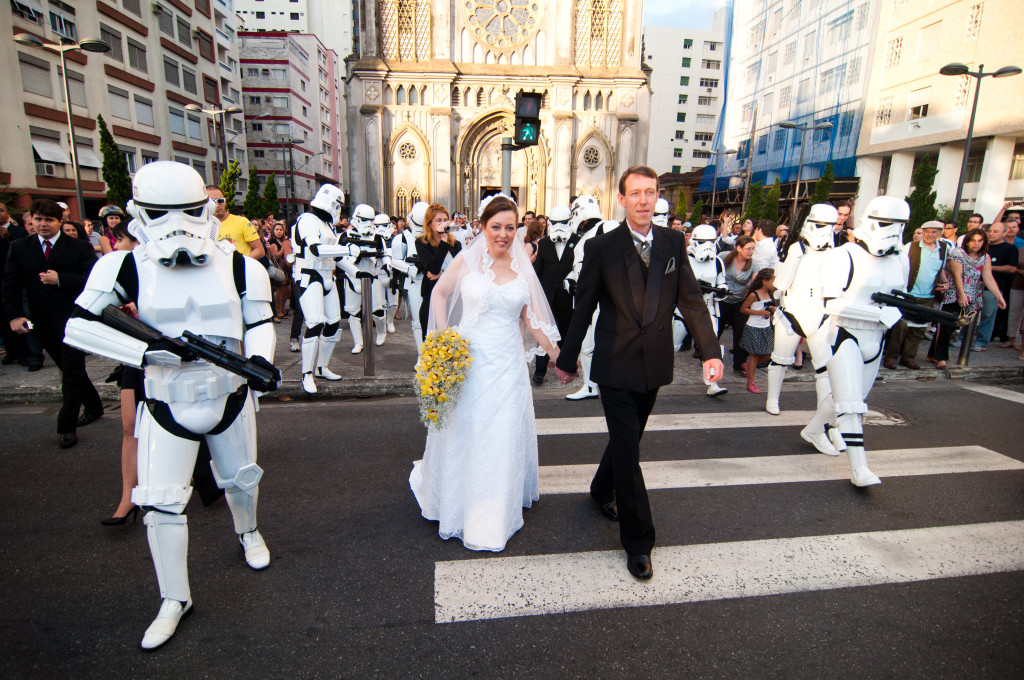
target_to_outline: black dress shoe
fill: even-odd
[[[653,575],[653,565],[649,555],[631,555],[627,557],[627,567],[631,574],[638,579],[643,580],[649,580]]]
[[[77,427],[82,427],[87,425],[97,420],[102,417],[103,413],[102,411],[90,413],[88,412],[83,413],[77,422]]]
[[[5,366],[10,365],[18,361],[20,359],[11,352],[7,352],[2,359],[0,363]]]
[[[539,386],[543,384],[545,378],[545,374],[535,373],[532,379],[533,383]]]
[[[28,372],[34,372],[39,371],[43,367],[43,363],[29,362],[28,365]]]
[[[599,507],[603,515],[612,521],[618,521],[619,519],[616,503],[613,501],[602,501],[592,497],[595,502]]]
[[[66,449],[70,448],[74,446],[78,443],[78,439],[76,433],[66,433],[60,435],[60,441],[59,445],[61,449]]]

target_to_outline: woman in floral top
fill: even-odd
[[[963,245],[952,252],[947,261],[947,276],[956,284],[949,288],[941,302],[943,311],[957,313],[964,307],[980,312],[983,306],[982,295],[982,287],[987,288],[995,297],[1000,309],[1006,308],[1006,304],[992,276],[990,259],[987,253],[988,247],[987,235],[983,229],[977,228],[969,231],[964,238]],[[945,368],[949,357],[951,327],[942,324],[936,334],[928,353],[930,359],[935,360],[939,369]]]

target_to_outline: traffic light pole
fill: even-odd
[[[511,174],[512,152],[515,148],[512,137],[503,137],[501,145],[502,161],[501,192],[507,196],[511,196]]]

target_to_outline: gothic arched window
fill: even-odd
[[[592,98],[589,91],[584,95],[583,107],[583,111],[587,111],[591,110],[592,104]]]
[[[408,195],[406,189],[400,185],[396,191],[395,207],[397,215],[404,216],[408,214]]]
[[[414,205],[422,200],[422,196],[419,187],[413,187],[411,194],[411,201],[413,205]]]
[[[419,105],[419,93],[416,87],[409,87],[409,105]]]
[[[620,63],[623,5],[622,0],[578,0],[575,12],[575,60],[578,64],[594,67],[617,67]]]
[[[400,85],[397,90],[396,97],[396,104],[401,105],[406,104],[406,94],[404,86]]]
[[[429,0],[381,0],[381,46],[384,59],[426,60],[431,58],[431,4]]]

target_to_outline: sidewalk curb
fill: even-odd
[[[408,377],[370,378],[350,378],[335,382],[317,381],[318,393],[310,395],[303,391],[299,381],[286,380],[280,389],[263,397],[264,401],[278,400],[291,401],[312,401],[334,399],[358,399],[414,395],[411,373]],[[1024,367],[997,367],[956,367],[944,369],[898,370],[882,369],[876,380],[882,382],[922,380],[950,380],[1011,378],[1024,376]],[[17,387],[0,394],[0,404],[61,402],[60,387],[27,386],[23,388]],[[118,401],[120,391],[114,384],[102,383],[95,386],[104,401]],[[805,369],[801,371],[787,371],[786,382],[812,382],[815,378],[814,371]],[[694,379],[675,380],[672,385],[697,385],[703,383]]]

